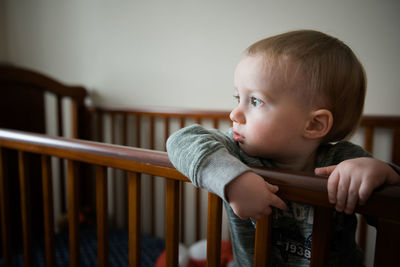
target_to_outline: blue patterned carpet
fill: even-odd
[[[119,267],[128,266],[128,235],[127,231],[113,229],[109,231],[109,253],[110,267]],[[97,246],[96,229],[81,229],[80,236],[81,266],[86,267],[97,266]],[[144,235],[142,237],[142,249],[141,258],[143,267],[153,267],[158,257],[164,249],[164,240]],[[68,235],[67,231],[56,235],[56,260],[57,266],[69,266],[69,258]],[[34,244],[34,266],[45,266],[44,250],[42,241],[36,241]],[[22,251],[13,257],[13,266],[23,266],[23,260]],[[0,266],[4,266],[2,261],[0,258]]]

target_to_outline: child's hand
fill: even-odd
[[[391,184],[400,183],[400,176],[386,163],[373,158],[356,158],[354,159],[346,160],[337,165],[314,169],[317,175],[329,176],[327,187],[329,200],[332,204],[336,204],[335,207],[337,211],[341,212],[343,211],[348,214],[352,213],[357,203],[361,205],[365,204],[373,191],[375,189],[385,183]]]
[[[260,176],[252,172],[245,172],[227,185],[226,190],[226,195],[230,205],[236,215],[242,219],[246,219],[251,218],[255,220],[261,219],[262,215],[269,215],[272,211],[270,206],[273,206],[283,210],[286,209],[286,205],[284,201],[279,198],[275,193],[280,189],[277,186],[269,184]]]

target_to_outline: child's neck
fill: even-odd
[[[284,170],[289,170],[307,172],[314,172],[316,155],[316,150],[311,153],[306,155],[302,155],[301,157],[291,159],[283,160],[274,160],[274,165],[278,168]]]

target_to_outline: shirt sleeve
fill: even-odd
[[[239,159],[240,150],[237,145],[228,135],[216,130],[207,130],[199,125],[193,125],[184,128],[171,135],[168,139],[166,144],[168,155],[174,167],[190,179],[195,186],[207,189],[207,190],[216,194],[226,201],[225,190],[226,185],[240,174],[250,170],[250,168]]]

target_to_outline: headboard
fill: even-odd
[[[87,94],[86,90],[80,86],[71,86],[61,83],[50,77],[33,70],[5,64],[0,64],[0,88],[1,92],[0,105],[0,127],[41,133],[46,133],[45,104],[45,93],[53,94],[56,98],[56,109],[52,112],[56,112],[58,116],[58,135],[63,135],[63,113],[62,104],[63,98],[69,98],[71,101],[71,114],[72,124],[71,135],[75,138],[81,137],[77,129],[85,129],[79,119],[84,111],[84,101]]]
[[[87,94],[86,90],[80,86],[70,86],[57,81],[53,78],[36,71],[7,64],[0,64],[0,127],[10,129],[20,130],[38,133],[46,133],[48,128],[47,122],[49,114],[56,115],[57,126],[53,134],[62,136],[67,132],[67,136],[78,138],[84,138],[86,128],[84,123],[86,112],[84,101]],[[42,185],[40,177],[38,174],[40,170],[40,157],[27,154],[27,168],[34,174],[31,191],[33,199],[32,207],[36,210],[39,215],[43,213],[42,202]],[[9,187],[12,192],[16,192],[12,196],[16,207],[13,211],[13,216],[18,219],[21,213],[19,209],[20,205],[19,191],[20,185],[18,177],[18,167],[15,163],[18,157],[15,151],[7,151],[6,155],[10,160],[11,164],[8,167],[9,175],[13,177],[10,181]],[[65,183],[60,181],[61,210],[66,211],[65,194]],[[42,227],[43,223],[42,216],[35,216],[32,222],[38,231],[36,232],[42,232]],[[61,176],[64,181],[64,164],[60,159],[59,163]],[[46,99],[51,98],[55,105],[48,105]],[[65,129],[64,124],[66,120],[70,121],[68,129]],[[66,109],[65,107],[69,100],[70,105]],[[65,110],[68,110],[67,115]]]

